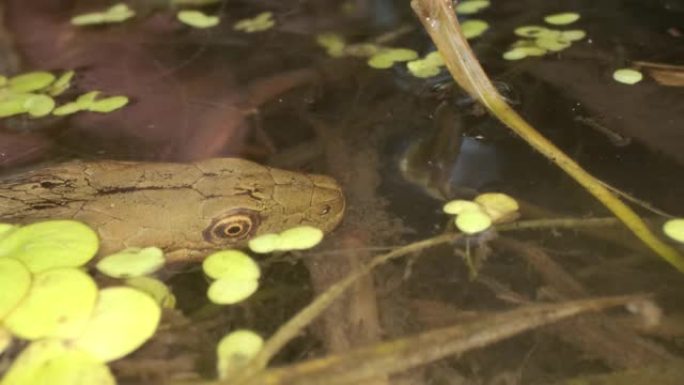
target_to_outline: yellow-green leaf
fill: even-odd
[[[663,232],[670,238],[679,242],[684,243],[684,218],[677,218],[675,219],[671,219],[665,222],[663,226]]]
[[[183,23],[192,27],[201,29],[213,27],[219,24],[220,20],[218,16],[211,16],[204,13],[200,11],[194,10],[182,10],[177,13],[177,19]]]
[[[264,12],[259,14],[253,18],[249,19],[244,19],[239,21],[234,25],[234,29],[248,33],[258,32],[270,29],[275,25],[272,12]]]
[[[544,21],[549,24],[556,25],[565,25],[573,23],[578,20],[579,20],[580,16],[578,13],[570,12],[563,12],[565,13],[560,13],[549,15],[544,17]]]
[[[84,326],[82,334],[72,341],[73,346],[88,352],[99,361],[106,362],[120,358],[130,353],[139,347],[154,334],[161,316],[161,310],[158,304],[148,295],[130,287],[112,287],[101,290],[91,320]]]
[[[458,229],[467,234],[473,234],[481,232],[487,229],[491,226],[492,222],[490,217],[486,213],[482,211],[467,211],[462,213],[455,218],[455,223]]]
[[[89,275],[75,268],[57,268],[35,274],[28,292],[23,299],[5,319],[4,324],[12,333],[22,338],[31,340],[48,337],[68,338],[73,337],[82,331],[83,326],[90,317],[97,297],[97,286]]]
[[[55,79],[55,75],[49,72],[43,71],[36,71],[22,74],[9,78],[8,85],[12,92],[19,93],[26,93],[40,90],[49,86]]]
[[[463,34],[466,39],[471,39],[479,36],[489,29],[489,24],[482,20],[471,19],[466,21],[461,24]]]
[[[151,274],[157,271],[164,265],[165,261],[163,251],[156,247],[148,247],[146,248],[128,248],[113,254],[107,256],[98,261],[96,268],[105,275],[116,278],[136,277]]]
[[[213,279],[230,278],[236,279],[257,280],[260,276],[260,271],[259,267],[254,260],[244,253],[238,250],[224,250],[209,255],[203,262],[202,267],[206,275]]]
[[[27,268],[20,262],[11,258],[0,258],[0,323],[24,298],[29,291],[31,284],[31,275]]]
[[[635,84],[641,81],[643,77],[642,73],[636,70],[627,68],[619,69],[613,72],[613,79],[618,82],[629,85]]]
[[[32,272],[38,272],[57,267],[74,267],[81,266],[89,261],[96,254],[99,244],[97,234],[88,226],[80,222],[69,220],[53,220],[51,221],[38,222],[18,228],[0,240],[0,257],[11,257],[21,261]]]
[[[217,370],[219,379],[225,379],[236,373],[250,361],[262,348],[264,341],[258,334],[250,330],[240,329],[242,330],[236,330],[228,334],[221,339],[217,346]]]

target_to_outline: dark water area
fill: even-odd
[[[197,265],[161,274],[178,298],[178,311],[165,318],[168,327],[138,352],[111,365],[121,384],[168,383],[184,378],[195,380],[215,376],[214,344],[228,330],[248,327],[267,337],[326,288],[384,251],[454,230],[453,220],[441,211],[448,199],[470,199],[482,192],[504,192],[522,203],[522,220],[562,218],[584,219],[610,217],[610,212],[546,158],[537,153],[452,82],[443,66],[440,75],[423,80],[412,76],[401,62],[387,69],[369,68],[364,57],[330,57],[316,41],[317,34],[336,31],[350,44],[381,41],[385,46],[411,48],[421,56],[435,49],[406,1],[242,1],[219,2],[201,9],[222,16],[218,27],[194,30],[174,19],[176,9],[162,1],[135,1],[128,4],[139,13],[128,23],[79,29],[69,24],[70,16],[111,5],[99,2],[57,0],[9,1],[2,3],[4,22],[0,42],[0,67],[8,75],[35,70],[77,70],[74,86],[57,103],[91,90],[130,97],[130,105],[107,115],[83,112],[67,117],[0,119],[0,193],[2,177],[70,160],[118,160],[185,163],[215,157],[240,157],[278,168],[329,175],[339,182],[347,200],[344,221],[315,250],[256,257],[264,272],[256,296],[236,306],[213,306],[204,296],[209,283]],[[285,365],[491,315],[524,305],[612,295],[650,294],[662,313],[661,325],[646,329],[624,309],[540,328],[385,379],[387,384],[570,384],[569,379],[605,375],[600,384],[667,383],[666,369],[651,375],[643,371],[659,366],[674,370],[684,354],[684,276],[649,250],[618,223],[601,227],[549,228],[492,233],[421,251],[383,265],[277,355],[274,363]],[[676,0],[619,0],[495,1],[479,14],[461,18],[486,20],[491,28],[470,43],[482,66],[514,108],[538,130],[598,179],[639,201],[630,204],[663,240],[660,227],[667,217],[684,217],[684,83],[662,86],[644,69],[644,81],[630,86],[613,81],[612,71],[641,61],[684,66],[684,6]],[[579,21],[559,29],[583,29],[588,36],[563,51],[516,61],[503,60],[502,55],[516,39],[512,30],[521,25],[540,25],[545,15],[571,11],[581,14]],[[274,12],[274,28],[253,34],[234,30],[234,23],[264,11]],[[683,245],[664,240],[683,253]]]

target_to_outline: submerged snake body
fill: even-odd
[[[209,250],[242,245],[250,238],[263,233],[276,232],[299,225],[311,225],[328,232],[340,222],[344,211],[344,198],[337,183],[329,177],[303,174],[270,168],[237,157],[206,160],[189,164],[110,161],[89,162],[75,161],[7,177],[0,180],[0,222],[25,223],[43,219],[73,219],[85,222],[97,231],[101,240],[100,254],[106,254],[128,247],[158,246],[165,250],[170,260],[184,260],[202,258]]]

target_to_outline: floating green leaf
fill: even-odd
[[[27,268],[19,261],[9,258],[0,258],[0,323],[23,299],[29,291],[31,284],[31,275]]]
[[[417,58],[418,54],[413,50],[402,48],[387,48],[381,50],[370,57],[368,61],[368,65],[373,68],[380,69],[384,69],[392,67],[395,62],[400,62],[413,60]]]
[[[48,93],[52,96],[59,96],[71,86],[71,82],[75,75],[75,71],[71,70],[65,72],[57,78],[53,84],[49,87]]]
[[[323,231],[317,228],[310,226],[300,226],[283,231],[280,234],[281,241],[280,246],[280,250],[305,250],[313,247],[320,243],[324,235]]]
[[[478,233],[487,229],[491,226],[492,222],[491,218],[484,212],[479,210],[473,211],[467,211],[462,213],[455,218],[455,223],[458,229],[467,234],[473,234]]]
[[[343,37],[338,34],[334,33],[324,33],[317,35],[316,40],[319,45],[325,48],[329,56],[334,57],[340,57],[344,56],[346,43]]]
[[[9,96],[0,100],[0,118],[8,117],[18,115],[27,112],[27,108],[26,104],[27,100],[34,96],[33,94],[10,94]]]
[[[550,29],[540,26],[533,25],[529,26],[522,26],[515,29],[514,32],[517,35],[523,37],[527,37],[531,38],[540,36],[548,33]]]
[[[174,308],[176,303],[176,298],[167,286],[161,281],[151,277],[142,276],[138,277],[133,277],[126,280],[125,284],[151,296],[162,308]]]
[[[239,21],[234,25],[234,29],[248,33],[258,32],[270,29],[275,25],[272,12],[264,12],[259,14],[253,18],[249,19],[244,19]]]
[[[236,279],[257,280],[260,276],[260,271],[259,267],[252,258],[240,251],[236,250],[224,250],[209,255],[203,262],[202,267],[206,275],[213,279],[230,278]]]
[[[467,0],[461,2],[457,4],[455,10],[457,14],[465,15],[472,14],[476,13],[490,6],[490,2],[487,0]]]
[[[113,96],[94,101],[88,106],[87,110],[92,112],[105,113],[109,113],[119,109],[127,105],[129,101],[128,97],[124,96]]]
[[[74,348],[66,341],[49,339],[33,342],[21,352],[7,372],[1,383],[3,385],[68,385],[83,384],[116,385],[116,381],[106,365],[96,360],[89,354]]]
[[[566,41],[572,42],[574,41],[578,41],[584,39],[586,36],[586,32],[582,30],[570,30],[566,31],[561,31],[561,33],[560,38]]]
[[[573,23],[578,20],[579,20],[580,16],[579,14],[572,12],[567,12],[563,13],[559,13],[550,15],[544,17],[544,21],[549,24],[556,25],[565,25]]]
[[[268,253],[274,251],[302,250],[311,248],[320,243],[323,237],[323,233],[320,229],[310,226],[300,226],[283,231],[279,234],[266,234],[256,237],[249,241],[248,245],[251,250],[258,253]]]
[[[264,341],[259,335],[252,331],[243,329],[241,330],[236,330],[228,334],[221,339],[217,346],[217,370],[219,379],[225,379],[236,373],[243,367],[262,349]]]
[[[498,223],[507,221],[516,218],[518,215],[519,206],[517,201],[513,198],[506,194],[500,193],[483,193],[474,198],[474,202],[480,205],[485,213],[487,213],[494,223]]]
[[[637,83],[641,81],[643,77],[642,73],[636,70],[627,68],[617,69],[619,70],[614,71],[613,75],[613,79],[618,82],[625,84],[632,85]]]
[[[154,273],[164,265],[165,261],[163,251],[156,247],[149,247],[145,248],[128,248],[113,254],[107,256],[98,261],[96,268],[105,275],[115,278],[137,277]]]
[[[571,44],[570,42],[561,39],[550,37],[540,37],[535,40],[535,43],[537,46],[546,50],[555,52],[563,50],[569,47]]]
[[[461,24],[463,34],[466,39],[471,39],[479,36],[489,29],[489,24],[482,20],[471,19],[466,21]]]
[[[446,203],[443,207],[443,212],[453,215],[458,215],[464,212],[469,211],[477,211],[481,210],[481,206],[473,201],[467,200],[462,200],[453,200]]]
[[[68,102],[58,107],[53,110],[53,115],[58,116],[64,116],[72,114],[78,112],[82,110],[81,106],[79,106],[79,104],[75,102]]]
[[[11,257],[21,261],[34,273],[57,267],[74,267],[81,266],[89,261],[97,251],[99,243],[97,235],[91,228],[80,222],[69,220],[54,220],[35,223],[18,228],[0,240],[0,257]]]
[[[94,103],[96,98],[100,95],[100,91],[91,91],[81,95],[76,99],[75,103],[82,109],[87,109]]]
[[[274,251],[278,250],[280,243],[280,235],[278,234],[268,233],[270,234],[264,234],[253,238],[248,242],[248,246],[250,250],[256,253],[270,253]]]
[[[212,282],[207,293],[208,298],[214,303],[224,305],[234,304],[244,300],[253,294],[258,288],[258,280],[254,279],[243,279],[223,278]]]
[[[5,319],[4,324],[13,334],[25,339],[36,339],[48,337],[69,338],[79,334],[91,314],[97,297],[97,286],[89,275],[75,268],[57,268],[35,274],[29,290],[23,299]]]
[[[77,26],[100,25],[98,24],[117,23],[122,22],[135,16],[135,12],[128,7],[125,3],[119,3],[114,5],[102,12],[96,12],[79,15],[76,16],[71,19],[71,24]]]
[[[50,96],[41,94],[37,94],[30,97],[26,100],[24,106],[27,112],[33,117],[39,118],[48,115],[53,110],[55,106],[55,102]]]
[[[218,16],[213,16],[207,15],[201,11],[193,10],[182,10],[177,13],[177,19],[183,23],[192,27],[197,28],[208,28],[213,27],[219,24],[220,20]]]
[[[72,341],[73,346],[88,352],[101,362],[108,362],[122,357],[135,350],[154,334],[161,316],[161,310],[158,304],[148,295],[130,287],[109,287],[101,291],[90,320],[84,327],[81,335]]]
[[[419,78],[426,78],[436,76],[441,70],[444,65],[444,61],[438,51],[433,51],[428,54],[422,59],[414,60],[407,63],[407,68],[412,75]]]
[[[49,86],[55,80],[55,76],[52,73],[43,71],[37,71],[21,74],[13,77],[8,80],[8,86],[11,91],[15,93],[27,93],[44,89]]]
[[[4,238],[6,236],[18,228],[19,228],[19,226],[11,224],[5,223],[0,223],[0,239]]]
[[[674,240],[679,242],[684,243],[684,218],[679,218],[675,219],[671,219],[665,222],[663,226],[663,232],[669,237]]]

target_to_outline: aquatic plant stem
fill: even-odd
[[[487,107],[489,111],[535,149],[541,153],[568,174],[611,211],[647,246],[681,272],[684,273],[684,258],[679,252],[662,241],[651,231],[636,213],[613,194],[597,179],[587,172],[573,160],[537,131],[509,106],[493,85],[480,65],[462,34],[453,8],[451,0],[412,0],[411,6],[440,52],[452,76],[461,87]]]
[[[369,273],[376,267],[396,258],[442,244],[455,241],[461,238],[464,234],[447,233],[403,246],[387,253],[376,256],[368,263],[331,286],[324,292],[319,295],[309,304],[278,329],[274,335],[270,337],[261,350],[242,371],[228,381],[223,383],[231,385],[243,385],[250,384],[251,379],[266,367],[271,358],[276,354],[290,341],[294,338],[348,289],[356,283],[358,279]]]

